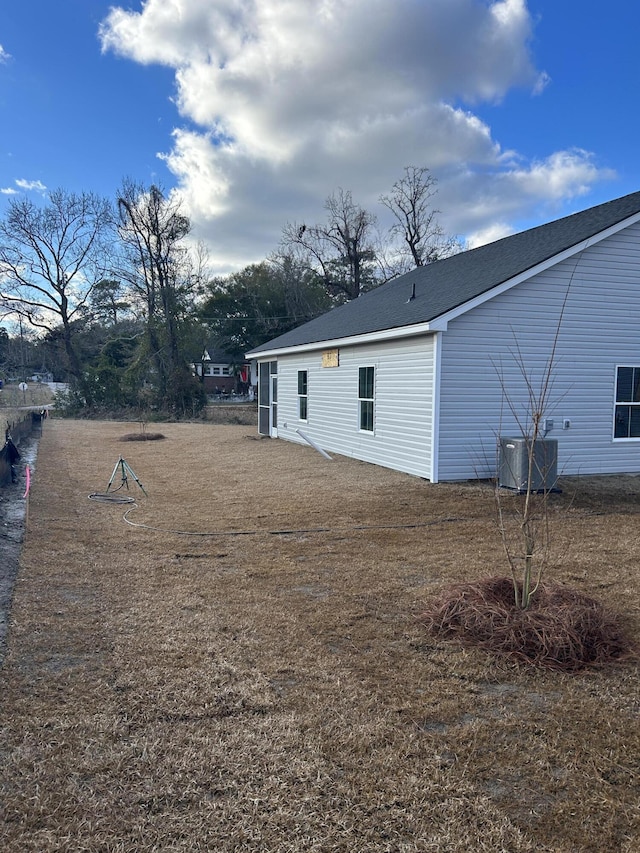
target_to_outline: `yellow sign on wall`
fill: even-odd
[[[322,368],[333,367],[339,367],[339,349],[334,349],[332,350],[327,350],[322,352]]]

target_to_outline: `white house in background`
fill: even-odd
[[[528,411],[528,389],[522,369],[537,388],[553,353],[551,404],[545,413],[548,438],[558,439],[558,472],[568,474],[640,472],[640,196],[637,192],[410,272],[247,353],[247,358],[259,360],[259,432],[299,443],[309,439],[320,448],[422,477],[435,482],[493,476],[496,471],[496,446],[499,435],[521,435],[512,408],[525,419]]]

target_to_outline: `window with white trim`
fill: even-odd
[[[358,388],[359,418],[359,429],[363,431],[373,432],[374,428],[374,401],[375,369],[373,366],[359,367]]]
[[[635,439],[640,438],[640,367],[636,366],[617,366],[614,425],[614,439]]]
[[[307,370],[299,370],[297,373],[298,395],[298,415],[300,420],[307,421],[308,411],[308,374]]]

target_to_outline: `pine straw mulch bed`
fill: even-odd
[[[165,438],[165,434],[155,432],[149,433],[145,431],[142,431],[137,433],[127,433],[121,436],[119,440],[123,442],[142,441],[153,441],[162,440]]]
[[[31,494],[28,530],[15,590],[7,653],[0,677],[0,849],[25,853],[57,851],[374,851],[632,853],[640,844],[640,753],[638,663],[633,659],[570,673],[520,665],[511,659],[430,636],[420,617],[444,590],[505,571],[495,529],[491,493],[481,484],[431,484],[338,456],[330,463],[310,448],[277,441],[257,441],[250,427],[166,424],[163,442],[131,442],[125,458],[144,484],[148,499],[132,484],[133,509],[89,501],[88,494],[103,490],[121,452],[122,424],[50,420],[45,424]],[[619,617],[632,640],[639,637],[640,477],[567,482],[551,503],[555,568],[549,580],[593,598]]]
[[[636,654],[635,645],[625,631],[619,616],[607,612],[601,602],[573,588],[550,582],[540,583],[527,610],[516,607],[514,601],[514,583],[511,578],[493,577],[471,583],[455,585],[445,590],[431,601],[421,618],[429,634],[437,638],[457,640],[467,646],[478,648],[525,663],[571,672],[589,666],[613,664]],[[518,583],[519,598],[523,587]]]

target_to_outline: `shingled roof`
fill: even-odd
[[[258,347],[247,355],[254,356],[267,352],[331,341],[429,322],[526,272],[635,215],[640,213],[640,191],[571,215],[413,270]],[[415,298],[409,299],[415,291]]]

